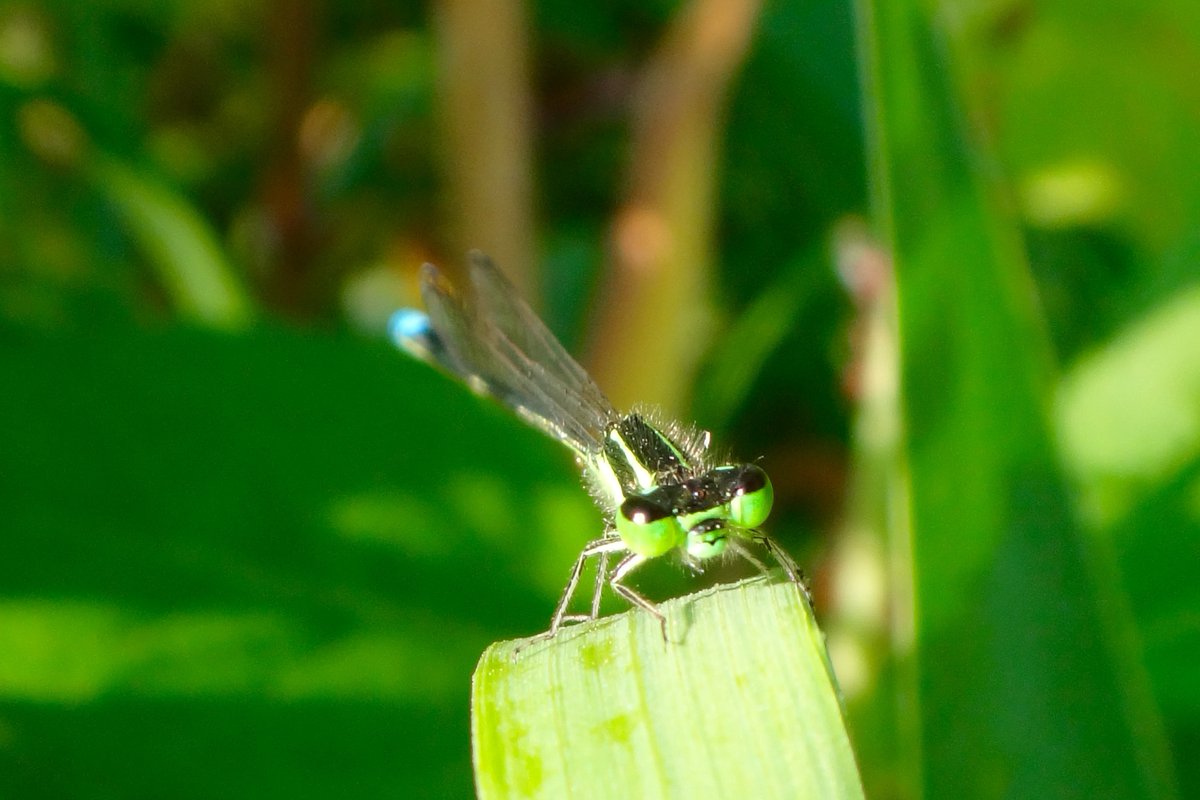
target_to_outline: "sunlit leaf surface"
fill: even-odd
[[[553,798],[658,797],[863,798],[821,632],[794,584],[753,580],[664,603],[673,641],[664,644],[658,621],[639,609],[564,632],[550,643],[503,642],[488,649],[476,670],[472,710],[477,782],[482,798]]]

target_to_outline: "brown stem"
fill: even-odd
[[[681,11],[640,77],[633,115],[632,148],[626,197],[617,212],[611,231],[611,266],[600,314],[593,329],[589,363],[597,378],[620,408],[636,399],[654,402],[669,411],[681,411],[707,335],[717,153],[723,103],[728,86],[747,50],[760,7],[758,0],[695,0]]]
[[[311,100],[314,59],[319,22],[316,3],[312,0],[274,0],[268,13],[267,44],[269,71],[275,105],[271,117],[271,161],[264,176],[262,188],[263,202],[278,243],[268,291],[272,305],[289,315],[302,316],[312,312],[311,257],[315,248],[314,229],[305,164],[299,149],[298,133],[303,116]]]
[[[445,207],[452,261],[461,264],[466,251],[474,247],[488,252],[531,302],[536,301],[533,244],[531,110],[525,4],[516,0],[440,0],[433,6],[437,39],[440,154],[445,182]]]

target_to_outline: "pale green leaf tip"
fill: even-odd
[[[528,644],[526,640],[499,642],[485,650],[474,676],[472,722],[476,784],[480,798],[685,797],[862,798],[862,790],[824,640],[800,591],[792,583],[755,578],[662,603],[659,608],[668,616],[671,644],[664,644],[657,620],[639,609],[566,629],[553,640]]]

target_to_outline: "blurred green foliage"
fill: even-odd
[[[957,122],[972,106],[957,90],[958,72],[945,70],[937,48],[961,44],[953,30],[941,37],[927,18],[894,4],[874,1],[865,16],[866,117],[873,139],[876,217],[884,219],[898,274],[899,334],[911,523],[911,577],[917,635],[912,693],[920,697],[925,792],[932,797],[994,796],[1048,797],[1070,788],[1080,796],[1161,797],[1172,794],[1174,780],[1153,704],[1142,688],[1143,669],[1112,648],[1127,624],[1106,566],[1107,552],[1090,550],[1074,519],[1052,439],[1050,409],[1054,391],[1048,336],[1040,319],[1016,228],[999,202],[995,179],[972,163],[983,150]]]
[[[564,453],[506,415],[381,343],[387,312],[414,301],[412,274],[426,257],[453,265],[441,204],[434,31],[426,5],[19,0],[0,7],[0,795],[22,797],[468,796],[471,790],[467,711],[469,672],[488,642],[541,629],[576,550],[601,524]],[[695,389],[697,419],[745,457],[763,455],[780,495],[771,530],[814,568],[820,617],[844,625],[848,585],[880,600],[881,639],[862,638],[839,667],[869,797],[907,797],[952,788],[963,796],[1148,795],[1148,788],[1200,797],[1200,582],[1200,82],[1200,5],[1188,0],[1097,5],[1079,0],[890,3],[893,26],[869,27],[866,0],[768,1],[724,116],[717,208],[717,331]],[[637,71],[685,2],[540,3],[529,6],[541,281],[546,317],[570,344],[583,342],[627,163],[628,104]],[[867,213],[896,253],[906,431],[899,463],[911,481],[912,565],[892,558],[873,584],[845,581],[841,497],[866,444],[852,434],[863,307],[846,298],[828,242],[839,219]],[[907,569],[919,610],[898,621],[896,574]],[[917,665],[908,663],[900,629],[916,636]],[[895,552],[897,530],[874,531]]]

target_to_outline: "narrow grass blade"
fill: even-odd
[[[209,225],[185,199],[170,189],[112,157],[96,154],[87,171],[94,184],[116,208],[129,234],[138,244],[156,273],[163,290],[181,315],[214,327],[235,328],[249,324],[253,315],[253,304]]]
[[[819,298],[816,289],[822,276],[824,251],[813,248],[788,267],[784,275],[760,294],[714,344],[707,368],[697,385],[705,388],[692,399],[695,418],[709,429],[719,431],[727,428],[734,415],[749,394],[765,363],[806,310]]]
[[[658,622],[639,609],[567,630],[552,641],[521,646],[522,642],[501,642],[486,650],[475,673],[472,718],[477,789],[481,798],[722,797],[838,799],[863,797],[822,635],[795,585],[758,578],[661,604],[669,619],[672,643],[663,643]]]
[[[1164,798],[1175,793],[1160,721],[1147,691],[1145,675],[1128,645],[1129,623],[1113,581],[1110,556],[1081,534],[1056,460],[1050,422],[1054,378],[1049,349],[1019,235],[981,139],[972,135],[959,73],[961,48],[931,3],[914,0],[859,0],[862,70],[875,210],[893,246],[897,275],[906,448],[910,478],[922,788],[926,797],[1059,797]]]

